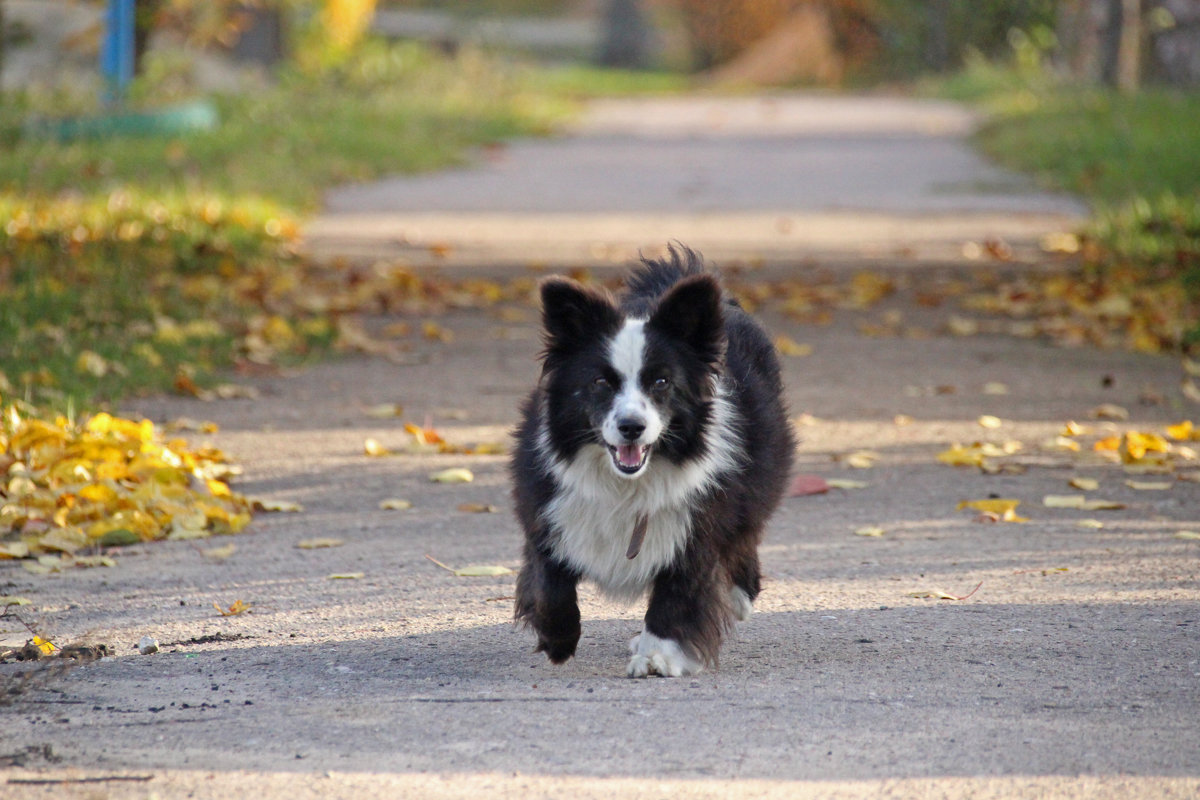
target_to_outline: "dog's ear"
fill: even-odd
[[[547,338],[547,346],[549,350],[568,348],[573,344],[591,340],[596,336],[616,329],[620,323],[620,314],[608,295],[602,291],[586,287],[572,280],[557,277],[548,279],[542,283],[540,288],[543,323]]]
[[[661,298],[650,319],[648,324],[669,336],[684,341],[699,355],[711,365],[716,365],[723,359],[725,338],[722,305],[722,290],[712,275],[693,275],[677,283]]]

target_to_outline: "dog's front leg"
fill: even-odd
[[[574,654],[581,634],[580,615],[577,598],[577,584],[581,576],[536,547],[530,546],[527,550],[524,565],[518,577],[516,591],[515,618],[533,628],[538,638],[537,651],[545,652],[554,664],[563,663]]]
[[[718,584],[712,579],[710,570],[695,571],[695,565],[682,564],[663,573],[656,578],[645,620],[644,631],[630,642],[631,657],[627,669],[629,677],[645,677],[654,673],[668,678],[697,674],[707,665],[715,665],[724,629],[728,626],[730,613],[727,602],[716,590]]]

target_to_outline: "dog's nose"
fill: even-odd
[[[636,441],[642,434],[646,427],[645,423],[641,420],[636,418],[624,418],[617,421],[617,429],[627,441]]]

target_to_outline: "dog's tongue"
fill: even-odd
[[[621,466],[630,467],[637,467],[642,463],[644,448],[639,445],[619,445],[617,449],[618,460]]]

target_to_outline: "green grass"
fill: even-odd
[[[470,50],[451,60],[416,45],[391,47],[369,42],[349,65],[321,76],[285,75],[276,86],[252,93],[215,97],[222,121],[216,130],[175,138],[118,138],[63,143],[23,138],[15,141],[0,159],[0,191],[31,196],[51,196],[63,190],[92,195],[128,185],[151,195],[213,194],[226,197],[260,197],[298,212],[315,209],[322,189],[338,182],[364,180],[386,173],[428,170],[460,161],[469,146],[523,134],[544,132],[568,111],[568,104],[545,91],[527,89],[523,82],[524,68]],[[29,98],[8,98],[3,106],[9,131],[35,107]],[[143,103],[153,105],[154,93],[149,91]]]
[[[1181,197],[1200,194],[1200,95],[1149,89],[1128,97],[1109,92],[1059,90],[1016,100],[980,131],[978,140],[984,151],[1008,164],[1043,177],[1047,182],[1078,194],[1099,205],[1112,206],[1123,204],[1137,197],[1156,197],[1169,194]]]
[[[292,245],[302,219],[317,209],[323,190],[337,183],[437,168],[463,161],[472,147],[510,137],[547,132],[573,108],[570,93],[536,86],[527,66],[468,50],[450,59],[418,45],[391,46],[373,42],[361,46],[350,63],[315,77],[286,72],[275,85],[248,94],[215,96],[222,120],[216,130],[171,138],[116,138],[62,142],[20,136],[22,122],[51,108],[88,112],[89,97],[8,95],[0,103],[0,128],[6,140],[0,155],[0,394],[60,409],[110,404],[131,393],[203,387],[238,359],[288,361],[310,357],[333,339],[330,314],[307,309],[304,283],[312,273]],[[178,98],[169,76],[135,86],[131,103],[139,108]],[[264,330],[275,335],[264,346]]]

